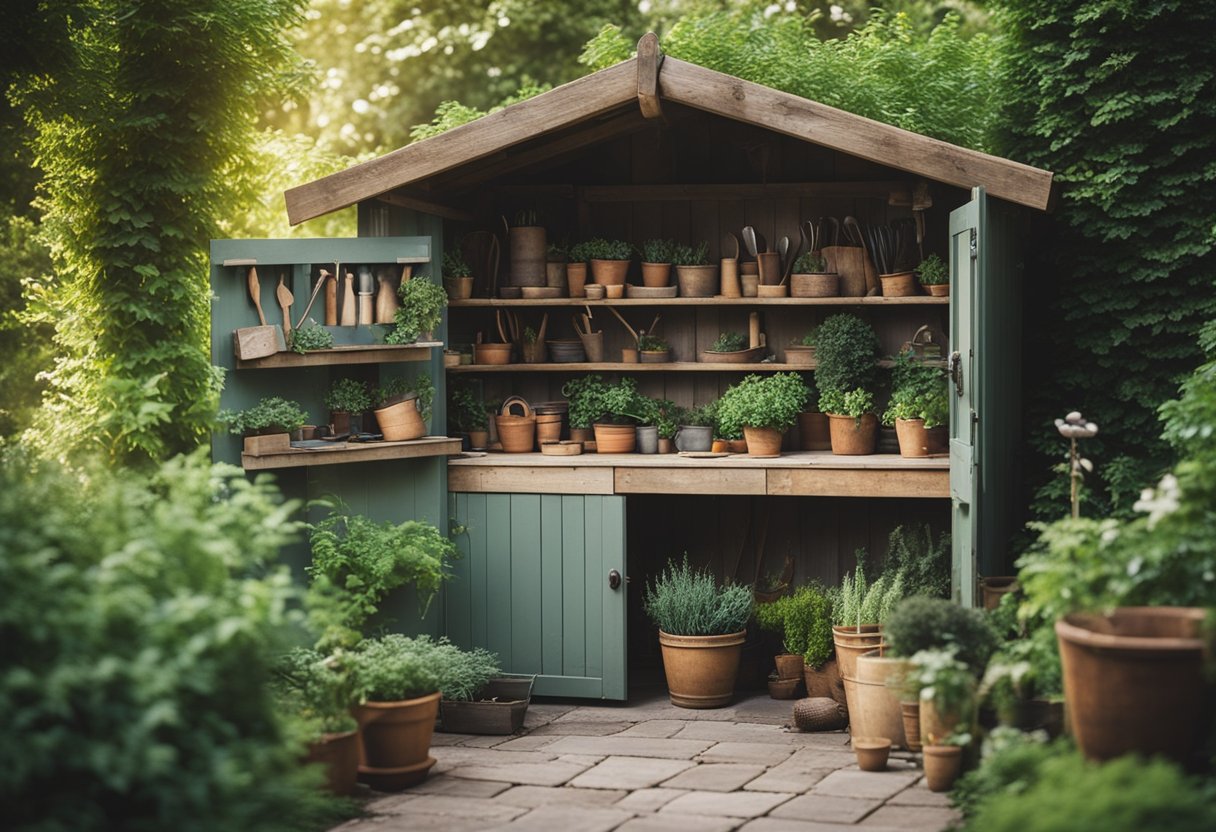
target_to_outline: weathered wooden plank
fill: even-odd
[[[949,473],[944,470],[920,470],[898,469],[879,471],[818,468],[814,469],[772,468],[767,471],[767,494],[786,496],[940,498],[949,497]]]
[[[427,437],[422,439],[397,442],[353,443],[341,443],[332,448],[298,449],[258,455],[242,453],[242,467],[248,471],[304,467],[452,455],[460,453],[460,440],[443,437]]]
[[[682,183],[584,186],[579,193],[587,202],[647,202],[733,200],[813,197],[822,199],[829,197],[872,200],[885,204],[891,191],[907,191],[911,185],[908,181],[889,179],[877,181],[781,182],[758,184],[686,184]]]
[[[661,118],[663,114],[660,100],[658,84],[660,67],[664,58],[660,49],[658,37],[654,32],[647,32],[637,43],[637,94],[640,111],[648,119]]]
[[[289,220],[293,225],[376,196],[501,150],[506,147],[582,122],[612,108],[636,99],[637,79],[635,59],[620,63],[436,136],[307,184],[288,190],[285,194]]]
[[[450,302],[451,309],[514,307],[593,307],[693,307],[704,306],[749,307],[852,306],[948,306],[949,299],[924,295],[906,297],[839,297],[817,298],[727,298],[723,297],[652,299],[625,298],[614,300],[589,300],[577,298],[519,299],[477,298]],[[646,238],[654,236],[672,236],[665,225],[662,233],[643,232]],[[723,224],[724,230],[733,230],[737,235],[744,224],[741,220],[736,227]],[[636,221],[640,227],[651,228],[648,216]]]
[[[607,498],[599,496],[588,496],[583,498],[585,523],[584,578],[583,593],[586,628],[585,643],[586,676],[602,677],[604,673],[603,647],[605,639],[603,610],[604,606],[603,592],[607,576],[607,569],[604,562],[605,548],[611,542],[605,539],[605,532],[603,506]]]
[[[542,624],[541,513],[540,496],[536,494],[515,494],[510,496],[512,517],[510,538],[511,564],[511,606],[510,635],[512,647],[510,671],[516,673],[539,673],[542,669]]]
[[[491,461],[484,465],[449,467],[449,491],[462,492],[564,494],[613,494],[613,479],[611,470],[579,467],[544,469],[525,467],[495,467]]]
[[[303,354],[292,352],[279,352],[260,358],[236,361],[236,369],[278,369],[295,367],[336,366],[405,362],[418,362],[430,360],[433,348],[443,346],[441,342],[424,342],[419,344],[403,345],[369,344],[355,344],[336,346],[330,349],[310,351]]]
[[[664,98],[726,117],[748,122],[777,132],[836,149],[884,165],[905,170],[958,187],[984,186],[990,195],[1040,210],[1046,210],[1050,202],[1053,175],[1048,171],[974,151],[867,119],[818,103],[669,57],[660,68],[660,83]]]
[[[692,471],[679,468],[651,468],[617,467],[615,471],[615,489],[617,494],[743,494],[762,495],[766,493],[766,480],[764,469],[713,469]]]
[[[444,633],[455,643],[467,648],[473,645],[472,614],[475,604],[472,592],[472,576],[473,560],[471,550],[471,536],[466,533],[454,537],[454,542],[461,555],[451,566],[452,578],[445,583],[442,591],[444,620]],[[468,505],[470,499],[485,499],[479,495],[448,493],[449,515],[459,524],[468,524]]]
[[[463,222],[476,222],[476,216],[469,212],[431,199],[427,199],[402,190],[397,190],[378,195],[376,199],[387,204],[416,211],[435,215],[447,219]]]
[[[562,676],[586,676],[586,624],[582,600],[584,595],[586,576],[585,553],[586,548],[585,511],[586,496],[562,496],[562,554],[563,566],[562,579],[563,653]]]

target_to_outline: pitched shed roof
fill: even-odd
[[[527,151],[542,156],[590,144],[633,129],[659,114],[664,100],[740,121],[962,189],[984,185],[989,195],[1043,211],[1050,203],[1053,173],[934,139],[660,54],[653,33],[641,39],[638,56],[443,133],[285,192],[289,221],[294,224],[409,186],[419,186],[432,177],[489,157],[497,157],[513,146],[552,136],[552,143]],[[597,119],[594,129],[571,132],[575,127]]]

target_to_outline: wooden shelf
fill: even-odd
[[[790,452],[774,459],[757,459],[742,454],[704,460],[676,455],[588,454],[571,457],[557,457],[538,454],[466,454],[448,459],[449,491],[457,492],[596,494],[686,494],[910,498],[941,499],[949,497],[949,461],[946,456],[914,459],[884,454],[850,457],[836,456],[828,452]]]
[[[543,363],[515,363],[503,365],[486,365],[470,364],[447,367],[449,373],[491,374],[508,373],[569,373],[592,372],[646,373],[663,372],[728,372],[741,373],[764,372],[807,372],[815,370],[816,364],[794,364],[771,362],[741,363],[698,362],[634,363],[612,362],[594,362],[560,363],[547,362]],[[885,368],[894,367],[894,362],[890,360],[879,360],[878,365]],[[925,363],[937,367],[945,367],[945,361],[930,361]]]
[[[838,306],[918,306],[949,305],[949,297],[936,297],[926,295],[907,297],[840,297],[818,298],[733,298],[719,297],[697,298],[626,298],[611,300],[590,300],[582,298],[507,299],[495,298],[476,298],[449,302],[449,309],[479,308],[532,307],[634,306],[643,307],[674,306],[759,307]]]
[[[331,446],[316,448],[292,448],[286,451],[257,455],[242,452],[242,465],[245,471],[279,469],[339,464],[455,455],[461,452],[461,440],[457,438],[429,436],[415,440],[396,442],[335,443]]]
[[[425,361],[430,359],[433,348],[443,346],[442,342],[420,342],[406,345],[366,344],[341,345],[330,349],[311,351],[301,354],[289,351],[279,352],[263,358],[247,360],[236,359],[236,369],[277,369],[281,368]]]

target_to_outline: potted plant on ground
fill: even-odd
[[[554,243],[549,243],[546,252],[546,287],[565,290],[567,286],[567,252],[564,246]]]
[[[585,287],[587,280],[588,263],[592,252],[588,242],[582,242],[571,246],[568,253],[569,259],[566,268],[568,293],[571,298],[585,297]]]
[[[451,384],[449,388],[448,405],[449,430],[467,437],[470,448],[474,450],[482,450],[488,446],[488,421],[484,404],[469,386],[461,384]]]
[[[795,297],[830,297],[839,295],[839,274],[828,270],[826,260],[817,254],[809,251],[799,256],[794,262],[790,279],[790,296]]]
[[[795,373],[776,373],[766,377],[756,374],[751,374],[738,383],[729,387],[720,400],[718,405],[719,419],[743,427],[749,455],[755,457],[774,457],[780,455],[782,436],[794,424],[805,405],[809,391],[801,376]]]
[[[650,334],[640,334],[637,341],[641,363],[668,363],[671,359],[671,350],[669,344],[663,338]]]
[[[911,351],[903,351],[896,358],[896,365],[892,374],[892,395],[882,423],[895,428],[902,457],[918,457],[948,452],[947,422],[949,417],[949,396],[947,380],[944,371],[916,358]]]
[[[713,401],[681,412],[680,425],[674,437],[676,449],[681,452],[708,452],[712,446],[714,430],[717,423],[717,402]]]
[[[534,676],[501,676],[498,656],[480,648],[476,648],[452,657],[445,671],[441,689],[440,711],[443,731],[455,733],[499,735],[511,734],[521,729],[530,700]]]
[[[918,651],[910,657],[903,677],[902,686],[905,698],[918,698],[920,705],[920,719],[921,741],[926,748],[957,732],[969,732],[975,722],[977,682],[971,668],[957,657],[956,647]]]
[[[447,304],[447,295],[443,289],[424,276],[415,276],[401,284],[399,291],[401,305],[395,313],[395,325],[385,338],[385,344],[409,344],[417,342],[421,338],[428,341],[433,340],[435,328],[441,324],[443,311]]]
[[[864,566],[866,554],[864,548],[856,551],[857,564],[853,574],[846,574],[837,592],[833,606],[833,638],[841,677],[847,681],[856,679],[856,664],[859,656],[876,648],[882,643],[882,623],[907,592],[906,573],[895,564],[890,564],[873,583],[868,582]]]
[[[931,296],[944,297],[949,295],[949,276],[947,266],[938,255],[932,254],[918,265],[915,271],[920,284]]]
[[[375,390],[372,398],[376,405],[374,413],[379,430],[386,441],[405,441],[417,439],[426,434],[434,393],[434,386],[428,374],[419,374],[412,382],[402,377],[389,378]]]
[[[816,349],[818,329],[814,327],[801,338],[790,343],[785,349],[784,359],[785,363],[800,366],[816,366]]]
[[[961,771],[963,747],[971,743],[971,734],[963,732],[942,737],[933,737],[928,744],[923,745],[923,762],[926,786],[933,792],[943,792],[951,790]]]
[[[675,245],[674,241],[663,239],[652,239],[646,241],[640,249],[642,278],[644,286],[650,288],[662,288],[669,285],[672,262],[672,255]]]
[[[290,433],[301,428],[308,421],[308,416],[297,402],[278,397],[269,397],[261,400],[257,405],[242,411],[222,410],[217,417],[219,422],[227,424],[231,433],[245,436],[244,453],[257,454],[290,450]]]
[[[708,257],[708,244],[703,242],[697,247],[682,245],[675,246],[671,253],[671,261],[676,270],[679,295],[683,297],[711,297],[718,292],[718,266],[709,264]]]
[[[352,378],[343,378],[336,381],[325,395],[324,404],[330,412],[330,423],[335,435],[362,433],[363,428],[363,414],[371,407],[372,399],[366,383]]]
[[[632,247],[624,241],[596,238],[585,243],[582,251],[590,261],[591,272],[594,282],[606,286],[624,286],[631,259]]]
[[[351,795],[356,791],[359,757],[358,749],[357,724],[351,714],[351,708],[356,704],[352,676],[341,651],[326,656],[314,650],[298,648],[285,655],[276,668],[278,683],[276,687],[284,710],[292,711],[313,739],[308,744],[306,762],[324,766],[327,790],[339,795]]]
[[[713,708],[728,704],[732,698],[747,622],[751,615],[753,603],[752,594],[748,588],[738,585],[719,587],[707,571],[692,569],[686,555],[682,563],[672,562],[645,590],[645,610],[658,629],[671,704],[687,708]]]
[[[785,654],[775,657],[779,678],[801,678],[806,682],[807,697],[822,697],[843,698],[843,690],[839,685],[838,674],[833,673],[832,602],[824,588],[815,582],[798,588],[794,593],[770,603],[758,605],[756,614],[758,625],[781,634]]]
[[[830,442],[832,453],[838,455],[867,455],[875,452],[877,444],[878,418],[874,413],[874,400],[872,394],[860,387],[844,393],[834,390],[822,391],[819,401],[819,408],[829,419]]]
[[[473,278],[471,270],[458,247],[443,253],[442,269],[443,283],[449,300],[465,300],[471,297],[473,289]]]

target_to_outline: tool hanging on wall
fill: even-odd
[[[357,320],[356,298],[354,284],[355,276],[353,272],[347,271],[344,276],[340,320],[341,326],[357,326]]]
[[[375,324],[393,324],[399,304],[397,292],[398,290],[390,270],[386,268],[380,268],[377,273],[378,287],[375,302]],[[412,267],[406,266],[403,270],[401,286],[408,278],[405,274],[406,270]]]
[[[338,326],[338,298],[337,291],[338,277],[341,273],[340,264],[335,261],[333,273],[323,272],[326,276],[324,325],[329,326]]]
[[[294,301],[294,295],[285,284],[286,276],[285,272],[280,272],[278,282],[276,289],[276,298],[282,312],[283,322],[283,329],[285,340],[290,339],[291,327],[291,322],[290,309]]]
[[[267,324],[260,300],[260,283],[255,267],[250,267],[247,273],[247,289],[258,315],[260,326],[239,328],[234,333],[234,352],[237,359],[246,360],[268,356],[286,349],[285,335],[281,326]]]
[[[364,326],[374,323],[374,280],[371,268],[367,266],[361,266],[358,270],[357,298],[358,310],[358,325]]]
[[[320,275],[314,287],[309,300],[302,314],[295,324],[296,329],[301,328],[306,321],[309,313],[322,288],[328,281],[330,274],[327,269],[321,268]]]

